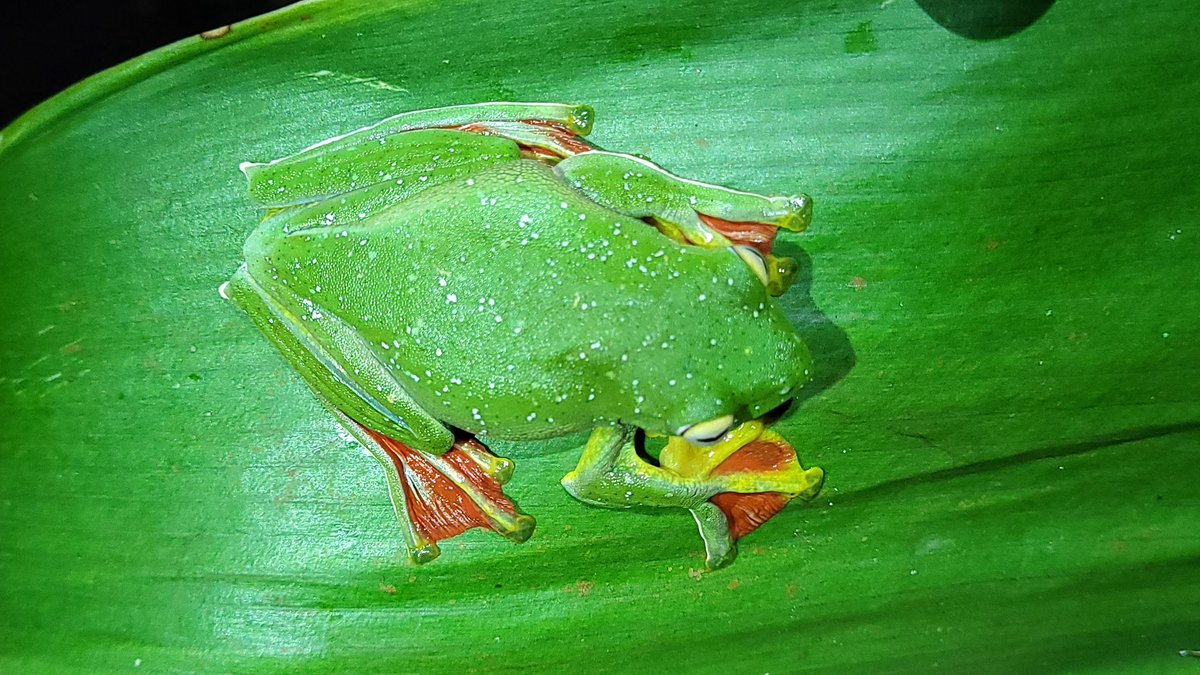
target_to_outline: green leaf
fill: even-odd
[[[308,2],[234,26],[223,38],[186,40],[91,78],[26,114],[0,136],[0,245],[4,318],[0,328],[0,671],[272,671],[359,672],[684,669],[708,672],[895,672],[1196,671],[1200,636],[1200,452],[1199,76],[1200,5],[1188,0],[1060,2],[1029,28],[1003,40],[973,41],[945,30],[911,2],[528,2]],[[442,558],[424,568],[407,567],[381,476],[245,318],[216,295],[256,218],[237,163],[269,159],[403,110],[490,100],[551,100],[594,104],[599,145],[648,155],[678,173],[751,190],[813,194],[817,213],[810,232],[785,240],[809,275],[785,300],[818,355],[818,388],[781,426],[807,464],[824,466],[830,478],[816,504],[794,505],[747,539],[731,569],[701,575],[701,544],[686,513],[603,512],[572,501],[556,482],[574,464],[582,438],[496,447],[519,462],[510,491],[540,527],[523,547],[477,531],[444,545]]]

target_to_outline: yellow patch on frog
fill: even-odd
[[[824,480],[824,472],[819,468],[803,469],[794,450],[780,435],[765,427],[761,421],[753,420],[729,430],[717,443],[707,446],[697,446],[680,437],[671,437],[659,456],[660,466],[687,478],[706,480],[719,477],[726,489],[709,500],[722,511],[728,520],[730,534],[734,540],[749,533],[776,514],[793,498],[809,499],[817,494]]]

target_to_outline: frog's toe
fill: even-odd
[[[511,460],[493,455],[488,448],[473,437],[456,442],[455,449],[467,455],[486,473],[491,476],[502,485],[511,480],[516,465]]]
[[[484,445],[472,438],[457,440],[451,450],[439,456],[421,452],[364,427],[368,435],[375,440],[396,470],[390,479],[393,504],[405,530],[410,559],[417,563],[429,562],[439,555],[437,543],[477,527],[491,530],[517,544],[531,537],[536,524],[534,518],[522,512],[503,492],[501,486],[512,476],[513,462],[492,455]]]

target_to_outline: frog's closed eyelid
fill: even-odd
[[[727,432],[734,422],[734,416],[729,414],[691,425],[686,425],[678,430],[678,435],[693,444],[704,445],[715,443]]]
[[[733,247],[735,252],[740,257],[760,280],[764,286],[769,286],[770,282],[770,275],[767,268],[767,264],[762,254],[748,246],[741,245]]]

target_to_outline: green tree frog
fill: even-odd
[[[640,157],[600,150],[581,139],[590,131],[594,112],[587,106],[527,103],[484,103],[403,113],[271,162],[242,164],[251,197],[266,213],[244,245],[244,263],[220,291],[243,309],[345,427],[381,463],[411,559],[423,563],[439,555],[438,541],[481,526],[519,543],[530,537],[535,523],[502,492],[514,464],[489,452],[486,439],[534,440],[591,431],[578,464],[561,482],[569,493],[588,504],[614,507],[687,508],[699,526],[710,569],[727,564],[736,555],[736,541],[795,498],[812,498],[822,485],[821,469],[802,469],[792,447],[763,424],[808,382],[811,360],[806,346],[773,298],[785,292],[796,266],[770,253],[777,228],[801,231],[812,217],[808,196],[767,197],[681,178]],[[645,453],[644,436],[669,437],[656,459]]]

